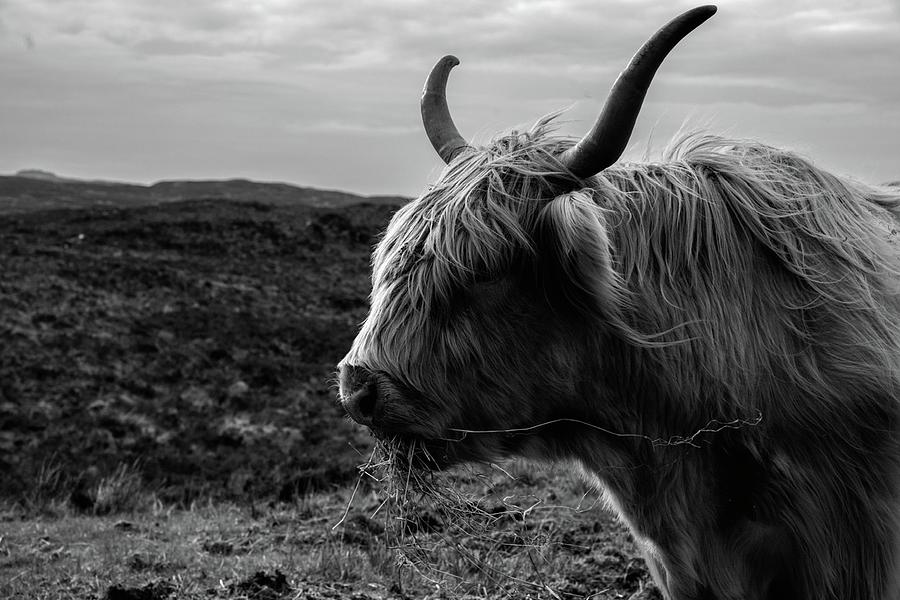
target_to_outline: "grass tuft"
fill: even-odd
[[[66,505],[66,492],[68,484],[63,463],[54,456],[42,462],[35,475],[32,485],[22,497],[22,504],[25,511],[31,514],[57,513]]]
[[[153,503],[152,495],[147,492],[143,483],[138,463],[121,463],[109,476],[102,478],[95,488],[93,496],[93,513],[99,515],[134,512],[145,508]]]

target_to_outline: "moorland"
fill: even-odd
[[[441,475],[443,484],[463,491],[483,524],[461,523],[423,498],[398,539],[381,480],[358,466],[368,461],[374,444],[369,434],[346,419],[334,397],[334,366],[347,349],[367,311],[370,248],[403,197],[366,198],[338,192],[250,182],[164,182],[153,186],[75,181],[30,173],[0,180],[0,597],[159,600],[163,598],[654,598],[659,596],[624,529],[598,505],[596,494],[575,478],[537,465],[517,463]]]

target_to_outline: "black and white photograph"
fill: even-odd
[[[642,0],[583,1],[271,0],[0,0],[0,600],[900,600],[900,0],[723,0],[716,5]]]

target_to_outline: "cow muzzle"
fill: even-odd
[[[356,422],[371,429],[379,437],[391,437],[400,436],[427,439],[445,438],[450,416],[446,411],[439,410],[437,405],[419,392],[397,381],[384,371],[375,371],[342,362],[338,368],[340,402],[347,414]]]

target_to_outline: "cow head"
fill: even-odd
[[[646,90],[659,64],[676,43],[716,11],[710,6],[686,12],[659,31],[644,45],[618,79],[593,129],[578,143],[551,135],[551,119],[543,119],[530,131],[501,137],[485,148],[473,148],[457,133],[443,95],[450,69],[459,61],[449,56],[438,62],[428,79],[422,101],[423,120],[432,144],[449,166],[431,190],[396,212],[374,253],[370,312],[352,347],[339,366],[340,398],[350,417],[381,435],[423,441],[439,463],[520,454],[543,456],[566,454],[565,428],[553,428],[556,421],[597,414],[597,404],[613,394],[603,388],[604,370],[622,369],[602,356],[617,357],[615,347],[634,335],[621,315],[628,300],[613,265],[605,212],[596,202],[587,180],[616,161],[626,145]],[[542,427],[542,435],[527,435]]]

